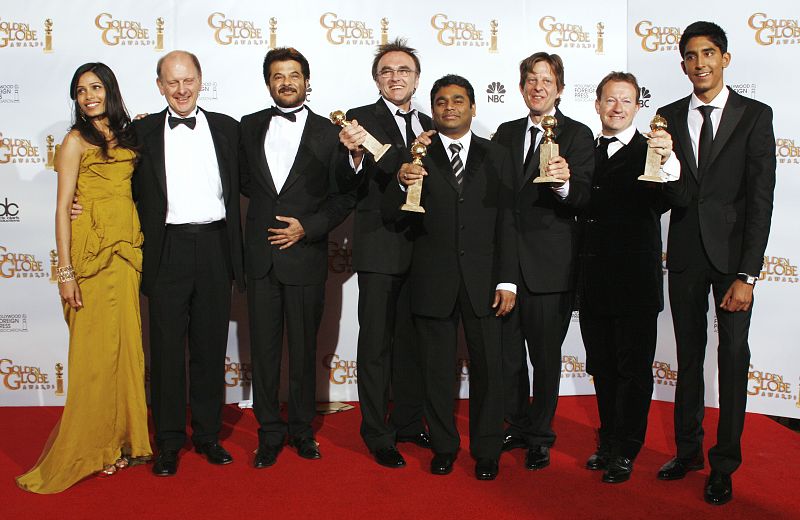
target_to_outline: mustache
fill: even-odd
[[[278,92],[281,93],[291,92],[296,93],[297,91],[296,87],[290,86],[285,86],[279,88]]]

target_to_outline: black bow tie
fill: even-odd
[[[288,112],[285,112],[276,107],[273,107],[269,109],[272,116],[274,117],[276,116],[283,117],[289,121],[296,122],[297,117],[296,114],[301,111],[305,109],[305,105],[304,105],[296,109]]]
[[[196,117],[181,118],[172,116],[168,116],[168,122],[170,129],[173,129],[179,125],[182,124],[186,125],[189,129],[193,130],[196,125]]]

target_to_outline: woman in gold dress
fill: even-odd
[[[110,475],[130,464],[148,459],[152,454],[148,435],[139,298],[143,239],[131,193],[131,179],[136,159],[135,138],[116,78],[110,68],[101,63],[87,63],[77,69],[70,84],[70,97],[75,101],[74,122],[55,157],[58,180],[55,225],[59,264],[58,270],[59,290],[69,331],[68,390],[63,415],[53,430],[36,465],[16,481],[21,488],[35,493],[56,493],[93,474]],[[74,221],[70,221],[70,207],[77,194],[84,210]]]

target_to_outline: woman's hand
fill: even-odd
[[[74,309],[82,308],[82,298],[80,288],[76,281],[73,279],[59,284],[59,293],[63,301],[69,304]]]

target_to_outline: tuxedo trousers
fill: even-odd
[[[224,401],[224,373],[231,300],[231,273],[229,247],[224,221],[212,224],[166,226],[160,264],[153,288],[148,298],[150,342],[151,403],[156,442],[160,449],[180,449],[185,442],[186,408],[186,351],[188,342],[189,370],[189,402],[191,409],[192,441],[196,446],[217,440],[222,422],[221,412]]]
[[[437,453],[456,453],[461,443],[454,417],[455,403],[458,393],[458,386],[456,366],[458,325],[462,321],[466,339],[469,357],[469,414],[470,452],[475,459],[483,458],[498,459],[502,446],[503,423],[502,400],[502,367],[500,319],[491,314],[487,316],[476,316],[462,280],[455,307],[449,317],[441,318],[414,315],[414,321],[420,341],[425,392],[425,417],[429,428],[433,451]]]
[[[287,434],[294,440],[313,437],[312,423],[316,413],[316,359],[317,337],[322,317],[324,301],[324,284],[302,285],[287,285],[279,281],[273,268],[266,277],[259,279],[249,278],[247,291],[250,327],[251,357],[253,376],[253,410],[259,424],[258,437],[260,445],[277,446],[282,444]],[[288,361],[289,391],[287,410],[287,422],[283,420],[280,413],[279,394],[284,331],[284,324],[286,329]]]

